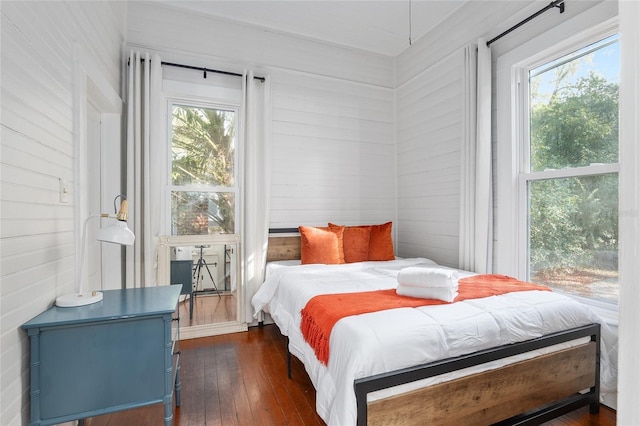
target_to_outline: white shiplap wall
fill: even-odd
[[[295,227],[301,224],[312,225],[326,225],[328,221],[347,224],[376,223],[393,220],[395,216],[395,189],[393,103],[393,91],[389,89],[293,73],[280,72],[274,75],[273,94],[273,144],[271,218],[271,227]]]
[[[128,8],[128,43],[131,48],[156,52],[166,61],[239,72],[244,68],[252,68],[259,74],[271,74],[273,113],[271,227],[295,227],[302,224],[325,225],[329,221],[348,224],[377,223],[395,219],[395,192],[393,90],[393,60],[388,57],[262,30],[249,26],[169,8],[153,3],[130,2]]]
[[[411,80],[399,87],[396,94],[397,122],[398,217],[398,255],[405,257],[428,257],[443,265],[457,266],[458,250],[460,191],[460,171],[463,97],[462,68],[463,56],[461,51],[455,53],[433,65]]]
[[[402,52],[396,59],[396,81],[398,86],[423,72],[447,57],[453,52],[461,49],[469,43],[475,43],[478,37],[484,36],[489,39],[507,29],[510,25],[510,17],[518,12],[522,14],[527,13],[527,7],[536,2],[538,9],[547,5],[539,1],[531,0],[524,0],[516,2],[502,1],[471,1],[459,8],[446,20],[422,37],[409,48]]]
[[[460,202],[461,148],[464,111],[463,94],[463,48],[468,44],[474,44],[481,35],[489,38],[508,28],[504,21],[533,2],[520,2],[469,2],[395,58],[398,191],[398,255],[427,257],[447,266],[458,267]]]
[[[73,66],[74,42],[78,42],[102,70],[110,85],[118,92],[120,87],[120,48],[123,42],[125,15],[124,2],[25,2],[1,1],[0,5],[1,23],[1,64],[0,241],[0,398],[1,404],[0,425],[19,425],[28,423],[29,392],[28,343],[26,333],[19,327],[52,304],[56,296],[72,291],[75,260],[74,213],[74,197],[67,203],[60,203],[58,178],[64,179],[73,187],[74,172],[73,119]]]
[[[168,57],[191,59],[197,65],[233,71],[241,71],[248,67],[255,69],[276,69],[305,72],[317,76],[335,77],[349,81],[391,87],[393,82],[392,58],[385,56],[270,31],[232,21],[174,8],[160,2],[149,2],[129,1],[127,38],[129,45],[161,51],[163,60]],[[286,3],[278,3],[275,7],[286,8]]]
[[[489,40],[548,4],[539,1],[527,0],[516,2],[469,2],[395,58],[397,143],[398,151],[398,254],[402,256],[425,256],[450,266],[458,266],[459,211],[460,183],[460,150],[462,134],[461,130],[464,105],[461,98],[463,69],[462,50],[467,44],[475,44],[480,36]],[[567,3],[565,14],[551,10],[492,45],[493,59],[526,41],[533,34],[539,34],[596,5],[600,0]],[[494,114],[494,195],[496,182],[495,149],[495,124],[497,119]],[[498,243],[495,239],[499,222],[494,214],[494,248]],[[494,198],[494,212],[499,201]]]

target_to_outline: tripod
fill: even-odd
[[[216,292],[219,297],[221,297],[219,290],[217,288],[214,280],[207,263],[203,256],[203,251],[204,245],[199,245],[201,246],[197,246],[200,250],[200,255],[195,267],[193,271],[193,278],[195,281],[196,291],[199,283],[203,277],[203,272],[202,270],[204,266],[211,280],[213,287],[214,291]]]

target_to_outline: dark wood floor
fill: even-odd
[[[285,353],[286,340],[272,324],[261,328],[250,328],[248,332],[181,341],[182,361],[182,389],[181,406],[175,409],[175,426],[243,425],[325,425],[315,412],[315,391],[301,363],[294,359],[292,367],[293,379],[287,379]],[[88,419],[84,424],[95,426],[163,425],[163,409],[161,404]],[[544,426],[614,426],[616,422],[615,412],[603,406],[599,415],[590,415],[586,407],[550,422]]]
[[[194,297],[193,308],[193,312],[191,316],[189,312],[190,308],[189,298],[182,300],[179,304],[180,323],[182,327],[222,323],[236,320],[236,307],[237,303],[235,293],[227,292],[222,292],[219,297],[217,293],[199,294]]]

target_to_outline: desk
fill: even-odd
[[[134,289],[104,291],[103,301],[91,305],[69,308],[52,307],[23,325],[30,339],[30,425],[50,425],[152,404],[164,403],[164,426],[173,424],[173,389],[176,394],[176,406],[180,405],[180,362],[177,347],[179,326],[171,326],[182,286],[172,285]]]

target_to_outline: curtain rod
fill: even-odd
[[[203,77],[206,78],[207,72],[219,73],[220,74],[242,77],[244,75],[238,73],[201,67],[181,64],[175,63],[166,62],[162,61],[161,64],[163,65],[176,67],[195,70],[203,71]],[[254,75],[254,79],[263,82],[265,81],[265,77],[255,76]]]
[[[201,67],[181,64],[162,61],[161,64],[162,65],[177,67],[181,68],[194,70],[203,71],[203,76],[206,80],[207,76],[207,72],[217,73],[226,75],[242,77],[243,74],[232,72]],[[265,77],[255,76],[254,75],[254,79],[263,82],[265,81]],[[143,58],[140,59],[144,62],[146,60]],[[130,65],[128,59],[128,65]]]
[[[550,9],[559,8],[560,13],[564,13],[565,9],[564,0],[555,0],[545,7],[527,18],[518,23],[492,39],[487,42],[487,47],[496,41],[528,22]]]

